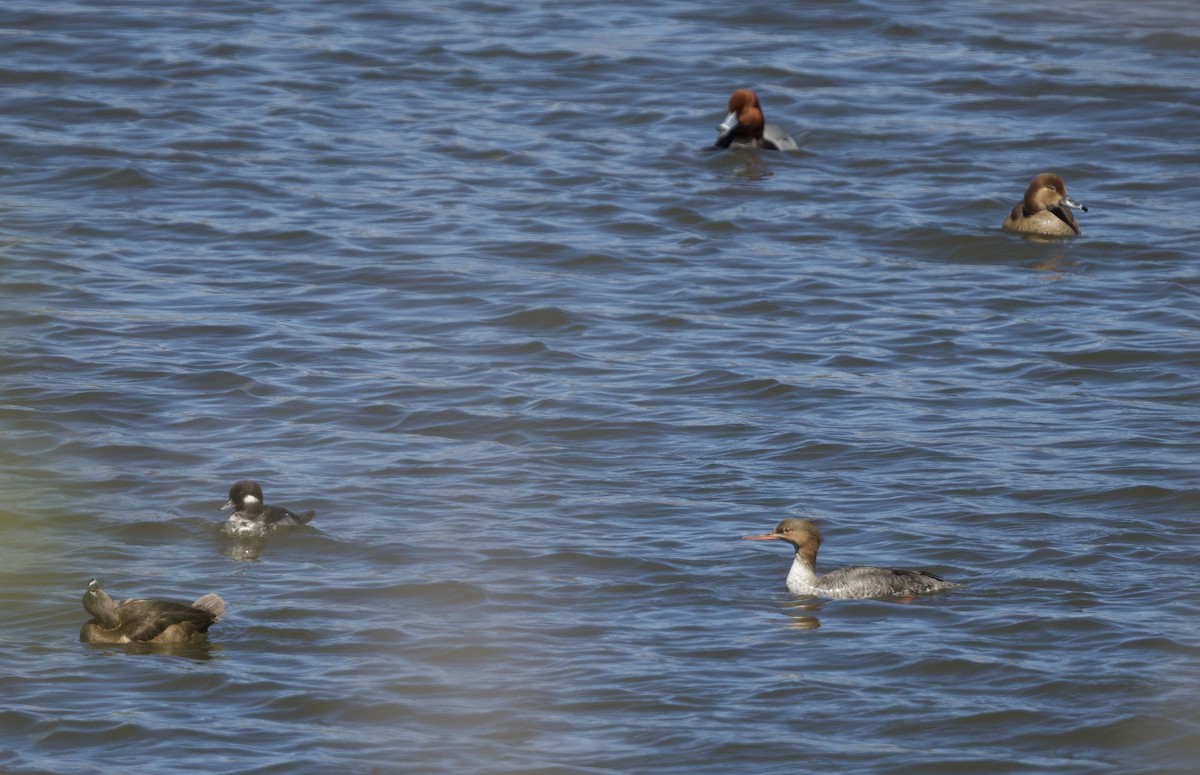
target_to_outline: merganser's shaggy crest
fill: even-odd
[[[821,540],[817,524],[810,520],[790,518],[781,521],[770,534],[743,536],[748,540],[783,540],[795,547],[795,557],[786,581],[787,589],[796,594],[819,596],[835,599],[857,599],[883,597],[908,597],[960,586],[925,571],[886,568],[871,566],[853,566],[841,568],[822,575],[816,574],[815,563]]]
[[[84,609],[94,617],[81,627],[80,640],[87,643],[144,643],[177,644],[204,640],[209,627],[220,620],[224,610],[224,601],[212,592],[199,598],[191,605],[163,600],[129,599],[117,604],[99,587],[97,580],[92,579],[82,599]]]
[[[308,523],[315,516],[315,510],[310,510],[301,514],[296,514],[282,507],[269,506],[264,503],[262,490],[256,482],[249,480],[240,480],[231,487],[228,501],[221,507],[226,510],[235,509],[223,527],[225,533],[242,534],[264,533],[268,528],[301,526]]]

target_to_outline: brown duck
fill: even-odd
[[[206,594],[190,605],[165,600],[129,599],[119,603],[99,588],[97,580],[92,579],[82,599],[83,606],[94,618],[82,626],[79,640],[89,643],[139,643],[178,644],[205,640],[210,626],[220,620],[224,610],[224,601],[214,593]]]
[[[1002,224],[1005,230],[1040,236],[1078,236],[1081,232],[1071,210],[1078,209],[1086,212],[1088,208],[1074,200],[1067,194],[1064,181],[1059,175],[1052,173],[1040,173],[1032,180],[1021,201],[1015,206]]]

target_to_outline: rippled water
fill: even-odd
[[[390,3],[14,3],[0,8],[0,529],[6,603],[0,611],[0,768],[7,772],[757,772],[999,773],[1192,772],[1200,750],[1197,534],[1200,371],[1197,241],[1200,10],[1188,2],[724,4]],[[862,561],[929,568],[968,586],[913,602],[796,600],[783,589],[787,549],[740,541],[787,515],[812,515],[824,524],[823,568]],[[153,654],[77,643],[82,590],[93,576],[115,595],[190,599],[215,590],[228,606],[207,647]],[[1035,173],[1051,168],[1087,206],[1079,239],[1039,243],[997,229]],[[312,528],[249,543],[222,537],[218,507],[236,478],[262,481],[268,501],[319,512]],[[712,152],[715,129],[736,86],[750,86],[803,147],[798,153]]]

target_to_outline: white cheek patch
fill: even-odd
[[[251,504],[256,504],[260,501],[253,495],[248,494],[243,497],[243,503],[248,505]]]

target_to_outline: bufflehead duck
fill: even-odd
[[[798,150],[799,146],[782,128],[774,124],[766,124],[760,102],[755,92],[747,88],[734,90],[728,101],[728,115],[718,127],[719,135],[715,145],[721,148],[728,148],[732,145],[752,147],[773,150]]]
[[[1076,208],[1086,212],[1088,208],[1072,199],[1066,192],[1065,183],[1059,175],[1047,172],[1038,174],[1029,185],[1021,202],[1015,206],[1002,224],[1003,229],[1020,233],[1045,236],[1078,236],[1081,231],[1070,208]]]
[[[853,566],[841,568],[822,575],[816,574],[815,563],[821,539],[817,524],[810,520],[789,518],[781,521],[770,534],[743,536],[748,540],[783,540],[795,547],[795,557],[786,581],[787,589],[796,594],[820,596],[835,599],[857,599],[881,597],[912,597],[919,594],[947,589],[959,586],[926,571],[884,568],[872,566]]]
[[[205,594],[190,605],[165,600],[129,599],[119,603],[112,600],[99,586],[97,580],[92,579],[82,599],[84,609],[94,617],[81,627],[80,640],[87,643],[147,643],[176,644],[204,640],[210,626],[222,618],[225,602],[215,593]]]
[[[223,528],[226,533],[260,533],[269,528],[299,526],[307,524],[315,515],[315,510],[310,510],[301,514],[296,514],[282,507],[269,506],[264,503],[262,490],[256,482],[249,480],[240,480],[233,485],[229,492],[229,499],[221,508],[225,510],[234,509]]]

